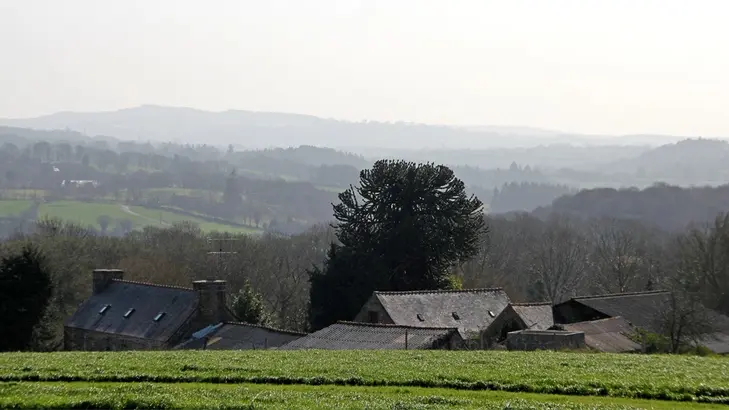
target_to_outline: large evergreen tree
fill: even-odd
[[[267,320],[262,299],[260,295],[254,291],[249,281],[245,280],[243,288],[234,296],[231,308],[236,317],[241,321],[245,323],[256,324],[266,324]]]
[[[478,242],[485,227],[481,201],[477,197],[467,195],[464,184],[448,167],[399,161],[383,160],[375,163],[372,169],[361,171],[359,185],[339,194],[340,204],[334,205],[335,229],[341,245],[332,245],[323,268],[311,270],[310,313],[311,328],[318,329],[339,320],[351,320],[373,290],[411,290],[448,288],[452,283],[449,279],[449,269],[458,262],[468,259],[478,251]]]
[[[31,245],[26,245],[19,254],[4,257],[0,263],[0,336],[0,351],[16,351],[28,349],[33,338],[34,329],[40,322],[44,314],[52,293],[52,282],[43,257],[39,251]]]

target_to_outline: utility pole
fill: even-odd
[[[217,245],[213,248],[217,250],[208,252],[206,253],[209,255],[217,256],[217,279],[221,279],[222,267],[222,256],[227,255],[237,254],[238,252],[234,251],[230,251],[231,247],[229,246],[228,251],[224,251],[224,243],[231,243],[238,240],[233,238],[208,238],[208,243],[214,243]]]

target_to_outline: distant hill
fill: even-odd
[[[624,189],[600,188],[583,190],[573,195],[567,195],[554,200],[551,206],[539,208],[534,211],[534,215],[545,218],[554,213],[563,214],[586,218],[600,217],[609,217],[638,220],[645,224],[671,231],[680,231],[692,224],[699,226],[713,221],[719,213],[729,212],[729,184],[715,187],[685,188],[659,183],[642,190],[634,189]]]
[[[16,127],[0,126],[0,144],[4,143],[23,144],[36,141],[59,142],[67,142],[72,143],[98,141],[114,142],[116,140],[110,137],[106,137],[100,136],[92,138],[80,132],[68,129],[33,129]]]
[[[657,181],[663,181],[681,185],[693,185],[697,181],[702,181],[701,185],[713,185],[729,183],[729,142],[723,140],[698,138],[700,139],[687,139],[671,144],[663,145],[644,152],[634,158],[619,160],[602,166],[601,170],[605,172],[615,172],[630,173],[642,178]]]
[[[219,112],[212,112],[189,108],[145,105],[137,107],[106,112],[63,112],[34,118],[20,119],[0,119],[0,125],[41,129],[69,129],[89,135],[106,135],[125,140],[173,141],[187,143],[204,143],[218,145],[236,144],[244,148],[260,148],[298,146],[303,144],[339,148],[355,146],[397,149],[429,148],[438,149],[481,149],[499,147],[522,147],[558,143],[601,144],[610,143],[609,139],[520,127],[458,127],[400,122],[388,123],[367,121],[359,122],[350,122],[296,114],[231,110]]]

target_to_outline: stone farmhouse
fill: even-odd
[[[477,339],[480,332],[489,327],[494,320],[510,304],[510,299],[502,288],[486,288],[484,289],[447,290],[410,291],[404,292],[374,292],[353,320],[357,322],[389,324],[416,327],[443,328],[456,328],[463,339]]]
[[[236,320],[227,307],[225,281],[195,281],[192,288],[187,288],[129,281],[123,280],[123,271],[102,269],[93,271],[92,294],[64,324],[64,350],[156,350],[169,349],[186,339],[195,331],[211,324]]]

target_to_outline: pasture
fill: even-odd
[[[178,222],[188,221],[198,224],[202,230],[207,232],[212,231],[243,233],[255,233],[260,231],[252,227],[242,227],[209,222],[201,218],[179,214],[168,210],[162,211],[136,206],[125,207],[122,203],[104,202],[62,201],[53,201],[51,202],[42,202],[38,208],[38,218],[44,217],[57,218],[78,223],[84,226],[91,226],[99,230],[99,217],[105,215],[111,218],[110,228],[123,219],[131,221],[133,229],[141,229],[146,226],[167,227]],[[6,199],[8,200],[0,200],[0,217],[17,216],[32,206],[32,200]]]
[[[69,406],[73,403],[87,403],[91,407],[123,407],[131,403],[177,408],[217,407],[234,408],[418,408],[550,408],[558,409],[597,408],[712,408],[729,404],[729,359],[721,357],[543,352],[453,351],[260,351],[77,352],[0,354],[0,407],[32,408]]]
[[[31,207],[33,201],[27,200],[21,200],[12,199],[8,200],[0,200],[0,217],[18,216],[19,215],[26,210]]]

